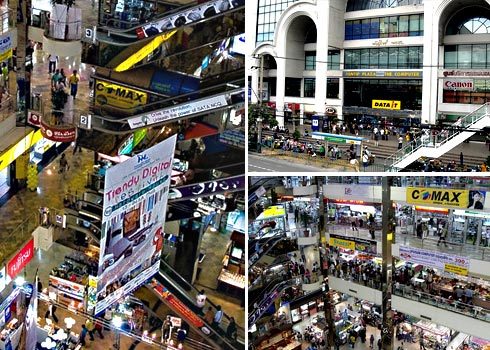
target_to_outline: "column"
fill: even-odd
[[[251,66],[251,85],[248,87],[252,89],[251,94],[251,103],[254,104],[258,103],[259,85],[259,80],[260,70],[259,68],[260,64],[260,60],[256,58],[250,58]]]
[[[434,18],[435,14],[434,7],[434,2],[429,0],[424,2],[424,18],[426,19],[430,18],[434,20],[424,22],[425,26],[424,30],[423,53],[423,68],[422,101],[422,110],[421,123],[436,124],[437,112],[438,100],[437,96],[438,82],[438,63],[439,55],[438,51],[439,31],[439,18]]]
[[[284,107],[285,87],[286,65],[287,60],[283,59],[277,59],[277,67],[276,90],[276,110],[275,112],[279,127],[284,127]]]
[[[316,24],[317,28],[316,70],[315,75],[316,75],[315,92],[315,113],[324,116],[325,114],[325,108],[327,88],[327,71],[328,49],[328,36],[329,28],[330,6],[330,1],[318,1],[317,6],[318,20]]]

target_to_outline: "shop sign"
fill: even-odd
[[[88,310],[86,311],[92,310],[96,307],[97,301],[97,277],[90,275],[89,274],[88,285],[88,294],[87,292],[88,302],[87,300]]]
[[[12,57],[12,42],[11,33],[7,33],[7,34],[0,36],[0,62],[1,62],[5,61],[11,57]]]
[[[225,94],[222,95],[203,99],[187,103],[177,105],[173,107],[167,108],[154,112],[142,115],[128,120],[129,126],[133,129],[180,118],[203,112],[208,112],[220,108],[222,108],[228,105]]]
[[[327,115],[328,114],[336,114],[337,112],[335,108],[331,107],[327,107],[325,111]]]
[[[0,268],[0,294],[5,288],[7,283],[6,282],[6,268],[4,265],[1,270]]]
[[[447,272],[463,275],[467,275],[469,267],[469,258],[428,250],[405,246],[400,246],[399,251],[401,259],[413,263],[435,268]]]
[[[76,140],[76,131],[77,131],[76,127],[71,127],[51,126],[42,122],[41,119],[41,133],[43,137],[54,142],[72,142]]]
[[[53,276],[49,276],[49,285],[54,288],[59,290],[60,292],[65,294],[70,295],[80,300],[84,300],[85,290],[85,286],[81,284],[76,283],[60,278]]]
[[[0,171],[4,169],[27,150],[31,148],[35,144],[43,137],[40,130],[36,131],[36,132],[32,131],[23,138],[12,147],[5,152],[0,156]]]
[[[443,85],[443,89],[445,90],[464,91],[474,91],[475,88],[473,79],[444,79]]]
[[[7,265],[7,272],[10,279],[14,279],[17,275],[32,259],[34,255],[34,241],[32,238],[10,261]]]
[[[28,123],[34,126],[35,126],[39,127],[41,122],[41,115],[38,114],[34,112],[30,111],[28,111]]]
[[[262,219],[272,218],[274,217],[285,216],[286,214],[285,208],[282,206],[270,206],[261,213],[263,214],[260,215]]]
[[[375,109],[397,110],[400,110],[401,106],[401,101],[389,100],[372,100],[372,108]]]
[[[166,16],[160,20],[155,21],[136,29],[137,38],[142,39],[156,35],[160,33],[186,25],[190,25],[191,23],[201,21],[207,18],[213,17],[220,13],[225,12],[244,6],[245,0],[226,1],[218,0],[211,1],[176,12],[172,15]]]
[[[170,189],[172,201],[177,200],[189,199],[199,197],[207,196],[217,194],[221,194],[228,191],[237,191],[241,190],[245,188],[245,176],[241,175],[223,179],[215,181],[210,181],[197,184],[186,185]]]
[[[406,201],[410,204],[433,205],[438,205],[451,208],[467,208],[469,201],[469,190],[464,190],[442,189],[434,188],[412,187],[406,187]]]
[[[490,70],[484,71],[465,71],[455,70],[452,70],[448,71],[443,71],[443,75],[444,77],[453,76],[461,76],[480,77],[490,77]]]
[[[250,196],[249,194],[248,200],[249,206],[254,203],[261,197],[266,193],[265,187],[261,186],[255,191]]]
[[[488,212],[477,211],[467,210],[454,210],[454,215],[464,216],[469,217],[477,217],[481,218],[490,219],[490,213]]]
[[[166,215],[168,193],[170,182],[177,135],[175,135],[119,164],[107,169],[104,184],[104,194],[103,213],[98,275],[97,299],[96,314],[102,311],[118,299],[122,295],[126,295],[158,271],[161,252],[163,245],[163,226]],[[108,234],[115,236],[106,244]],[[123,285],[114,290],[117,285]]]
[[[148,95],[144,92],[119,85],[97,80],[95,86],[95,106],[103,106],[107,105],[117,107],[123,109],[130,109],[147,104]]]
[[[181,327],[182,321],[182,319],[178,317],[170,316],[170,322],[171,322],[173,327]]]
[[[338,247],[362,252],[372,254],[377,254],[377,245],[376,241],[366,240],[368,239],[363,239],[355,237],[348,237],[332,234],[330,234],[330,245]]]
[[[388,78],[422,78],[423,74],[422,71],[343,71],[343,76],[353,78]]]

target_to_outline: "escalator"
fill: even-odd
[[[74,231],[83,233],[87,237],[89,237],[98,244],[100,244],[101,234],[100,221],[93,222],[95,220],[85,217],[78,212],[72,209],[65,208],[64,213],[64,223],[63,228],[73,229]]]
[[[199,313],[195,306],[196,297],[199,292],[196,288],[183,279],[175,270],[162,260],[160,271],[147,286],[151,290],[166,304],[188,322],[194,328],[205,335],[207,339],[211,339],[219,349],[245,349],[245,330],[237,325],[237,339],[230,338],[226,333],[230,318],[225,312],[219,327],[215,327],[209,324],[203,319],[203,315]],[[208,297],[206,303],[203,309],[207,310],[210,306],[215,314],[217,307]]]
[[[268,233],[266,238],[261,238],[249,241],[249,263],[248,268],[253,267],[261,258],[265,256],[280,242],[286,238],[285,231],[278,229]]]
[[[253,326],[271,306],[277,298],[281,296],[282,292],[291,287],[301,284],[301,278],[297,277],[289,280],[284,280],[281,278],[276,279],[270,282],[267,287],[262,290],[253,300],[251,303],[249,300],[249,308],[251,309],[249,312],[248,322],[249,328]]]
[[[142,24],[121,19],[111,18],[102,18],[103,25],[98,28],[97,37],[97,41],[110,43],[114,45],[129,45],[135,42],[157,36],[184,26],[188,26],[208,21],[208,20],[238,11],[243,11],[245,7],[245,0],[216,0],[179,9],[156,16],[149,22]]]

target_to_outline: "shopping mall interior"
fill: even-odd
[[[2,64],[0,96],[0,312],[0,349],[245,349],[245,203],[244,0],[80,1],[16,1],[1,4],[0,60]]]
[[[387,177],[364,176],[293,176],[255,177],[248,178],[248,251],[248,338],[253,349],[368,349],[470,349],[481,350],[490,348],[490,198],[486,194],[490,186],[490,177],[425,176]]]

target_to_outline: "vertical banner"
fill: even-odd
[[[319,120],[319,115],[314,115],[310,118],[312,118],[311,129],[316,132],[320,131]]]
[[[163,244],[163,225],[165,221],[167,202],[177,135],[170,138],[156,145],[120,164],[108,169],[105,178],[103,214],[97,289],[97,303],[94,314],[98,314],[117,300],[131,292],[147,280],[158,271],[161,252]]]
[[[26,327],[25,350],[36,350],[37,338],[37,328],[36,324],[37,316],[38,303],[37,292],[38,294],[37,285],[37,280],[38,279],[37,274],[32,287],[32,293],[28,307],[25,321]]]

